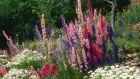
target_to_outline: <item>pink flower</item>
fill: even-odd
[[[97,16],[97,11],[98,10],[94,9],[94,18],[98,17]]]
[[[7,71],[4,67],[0,67],[0,74],[4,75],[8,72]]]
[[[93,14],[91,1],[92,0],[88,0],[88,8],[90,16],[90,21],[92,18]]]

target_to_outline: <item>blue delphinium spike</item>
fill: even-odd
[[[122,47],[123,51],[123,54],[126,55],[126,49],[124,43]]]
[[[118,47],[114,41],[112,43],[115,54],[115,61],[118,62],[119,62],[118,53]]]
[[[122,28],[123,26],[123,21],[120,19],[118,23],[119,23],[119,27]]]
[[[50,30],[47,26],[46,28],[47,38],[50,38],[51,36],[51,32],[52,34],[51,28]]]
[[[106,50],[107,50],[106,46],[106,42],[104,37],[102,37],[102,46],[103,58],[103,62],[107,61],[106,60]]]
[[[108,25],[107,29],[109,37],[110,42],[113,42],[113,38],[114,34],[112,27],[109,25]]]
[[[109,61],[112,62],[113,62],[112,51],[110,50],[108,51],[109,57]]]
[[[115,55],[115,62],[119,63],[117,62],[119,62],[119,58],[118,55]]]

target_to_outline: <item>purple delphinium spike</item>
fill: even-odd
[[[63,15],[61,15],[61,22],[63,26],[63,30],[66,34],[67,30],[66,32],[66,25],[65,27],[66,24],[65,19]]]
[[[102,62],[103,62],[107,61],[105,60],[106,58],[106,49],[107,51],[106,45],[106,41],[104,37],[102,37],[102,46],[103,58]]]
[[[46,32],[47,34],[46,33],[48,39],[49,38],[51,37],[51,28],[50,30],[47,26],[46,28]]]
[[[123,54],[126,55],[126,49],[124,43],[122,47],[123,51]]]
[[[42,37],[41,33],[40,33],[38,28],[36,24],[35,31],[37,36],[40,41],[41,41],[42,45],[45,45],[45,42]]]
[[[64,27],[66,23],[65,24],[65,19],[63,15],[61,15],[61,22],[63,26]]]
[[[118,47],[114,41],[112,43],[115,55],[115,61],[118,62],[119,62],[118,53]]]
[[[56,63],[57,61],[57,64],[60,64],[61,62],[60,58],[62,54],[61,53],[60,51],[56,51],[52,53],[52,55],[55,60]]]
[[[70,48],[70,45],[68,41],[63,39],[62,38],[64,45],[69,48]]]
[[[112,51],[110,50],[108,51],[109,57],[109,61],[112,62],[113,62]]]
[[[107,28],[107,29],[109,37],[109,39],[112,44],[113,40],[114,33],[112,28],[109,24]]]

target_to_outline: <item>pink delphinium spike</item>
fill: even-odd
[[[82,48],[82,54],[83,62],[85,63],[85,67],[87,67],[87,58],[86,53],[84,48]]]
[[[7,40],[9,44],[9,46],[10,46],[12,51],[16,54],[18,54],[19,53],[17,48],[15,44],[13,42],[10,36],[9,38],[8,36],[4,30],[3,29],[3,34]]]
[[[48,45],[48,53],[50,56],[51,53],[52,45],[51,41],[49,41],[47,47]]]
[[[74,69],[76,68],[76,59],[75,48],[73,46],[72,48],[71,57],[70,55],[71,59],[70,57],[71,61],[71,64]]]
[[[46,15],[42,14],[41,22],[42,34],[44,41],[46,38],[46,34],[45,21],[45,16]]]
[[[84,45],[87,46],[85,47],[89,49],[90,48],[89,39],[84,39]]]
[[[77,0],[76,12],[78,17],[78,20],[81,22],[83,22],[83,16],[81,4],[81,0]]]
[[[3,34],[8,41],[9,38],[7,34],[6,34],[4,30],[3,29]]]
[[[89,13],[90,17],[89,15],[90,21],[92,21],[93,15],[92,7],[91,0],[88,0],[88,9]]]
[[[94,20],[97,16],[97,9],[94,9]]]

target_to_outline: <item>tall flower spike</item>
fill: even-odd
[[[40,41],[41,41],[42,45],[44,45],[45,44],[44,39],[43,39],[37,26],[36,24],[35,31],[37,36]]]
[[[81,22],[83,22],[83,16],[81,4],[81,0],[77,0],[76,12],[78,17],[78,20]]]
[[[124,43],[122,47],[123,51],[123,54],[126,55],[127,53]]]
[[[63,30],[66,34],[67,33],[66,28],[66,24],[64,16],[62,14],[61,18],[61,22],[63,26]]]
[[[94,9],[94,18],[98,17],[97,16],[97,9]]]
[[[92,7],[91,0],[88,0],[88,9],[90,17],[90,21],[92,21],[93,14]]]
[[[45,16],[46,15],[42,14],[41,23],[42,32],[42,36],[44,40],[46,39],[46,35],[45,22]]]
[[[3,33],[3,34],[7,40],[10,47],[12,51],[16,54],[18,54],[19,53],[17,48],[15,44],[14,44],[12,39],[10,38],[12,37],[8,37],[8,36],[5,32],[4,30]]]

